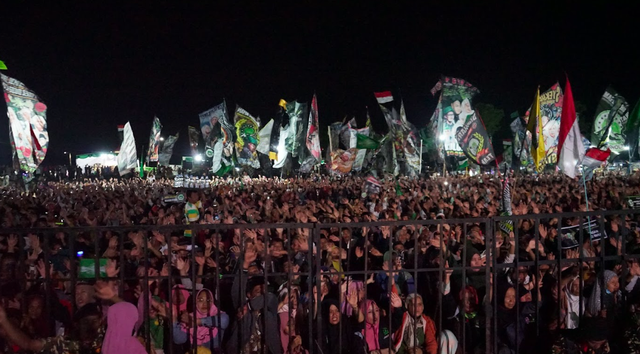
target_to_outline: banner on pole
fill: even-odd
[[[39,100],[38,96],[21,82],[4,74],[0,74],[3,88],[5,101],[8,109],[8,113],[11,138],[13,142],[14,153],[21,169],[28,172],[34,172],[44,159],[48,150],[49,138],[46,117],[47,106]]]
[[[117,159],[119,174],[122,176],[130,172],[138,167],[137,162],[138,157],[137,153],[135,140],[130,123],[127,122],[124,129],[124,137],[119,152]]]
[[[147,155],[149,162],[157,162],[159,157],[159,149],[161,134],[162,125],[158,117],[154,117],[151,131],[149,141],[149,146],[148,150]]]
[[[260,166],[257,153],[257,148],[259,141],[258,131],[259,129],[259,122],[241,107],[237,106],[234,117],[237,139],[235,143],[237,159],[239,164],[245,166],[249,166],[255,168],[259,168]]]

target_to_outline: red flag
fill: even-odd
[[[563,101],[559,134],[559,138],[557,150],[558,152],[558,166],[563,173],[572,178],[575,178],[577,174],[577,167],[584,154],[584,149],[578,123],[570,82],[567,78]]]

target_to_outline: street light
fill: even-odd
[[[164,137],[160,137],[159,141],[163,141],[166,139]]]
[[[201,154],[197,154],[194,158],[196,162],[201,162],[203,159]]]

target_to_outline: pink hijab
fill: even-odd
[[[380,319],[378,318],[376,324],[371,324],[366,321],[366,316],[367,318],[369,308],[375,305],[375,301],[367,299],[360,303],[360,311],[364,314],[365,318],[365,327],[363,330],[363,334],[367,343],[368,351],[379,350],[379,331]]]
[[[210,328],[203,326],[198,326],[196,333],[197,345],[199,346],[208,343],[217,336],[218,328],[214,327],[210,329]],[[197,293],[196,298],[196,302],[198,296],[203,292],[207,292],[211,301],[208,313],[203,313],[197,309],[197,305],[195,310],[196,316],[199,319],[218,315],[218,310],[214,303],[214,299],[213,295],[211,291],[207,289],[202,289]],[[192,340],[194,335],[192,327],[189,331],[189,339]]]
[[[138,312],[135,306],[127,302],[119,302],[109,308],[107,316],[107,329],[102,347],[102,353],[107,354],[120,354],[124,353],[137,354],[146,354],[146,350],[143,346],[133,334],[134,326],[138,318]]]

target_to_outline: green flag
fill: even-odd
[[[381,143],[365,135],[358,133],[356,133],[357,142],[356,144],[356,148],[359,149],[367,149],[374,150],[379,148]]]
[[[215,174],[216,176],[221,177],[228,173],[232,170],[232,166],[230,165],[226,165],[223,163],[222,163],[220,168]]]
[[[8,69],[6,65],[3,61],[0,60],[0,70],[6,70]]]

